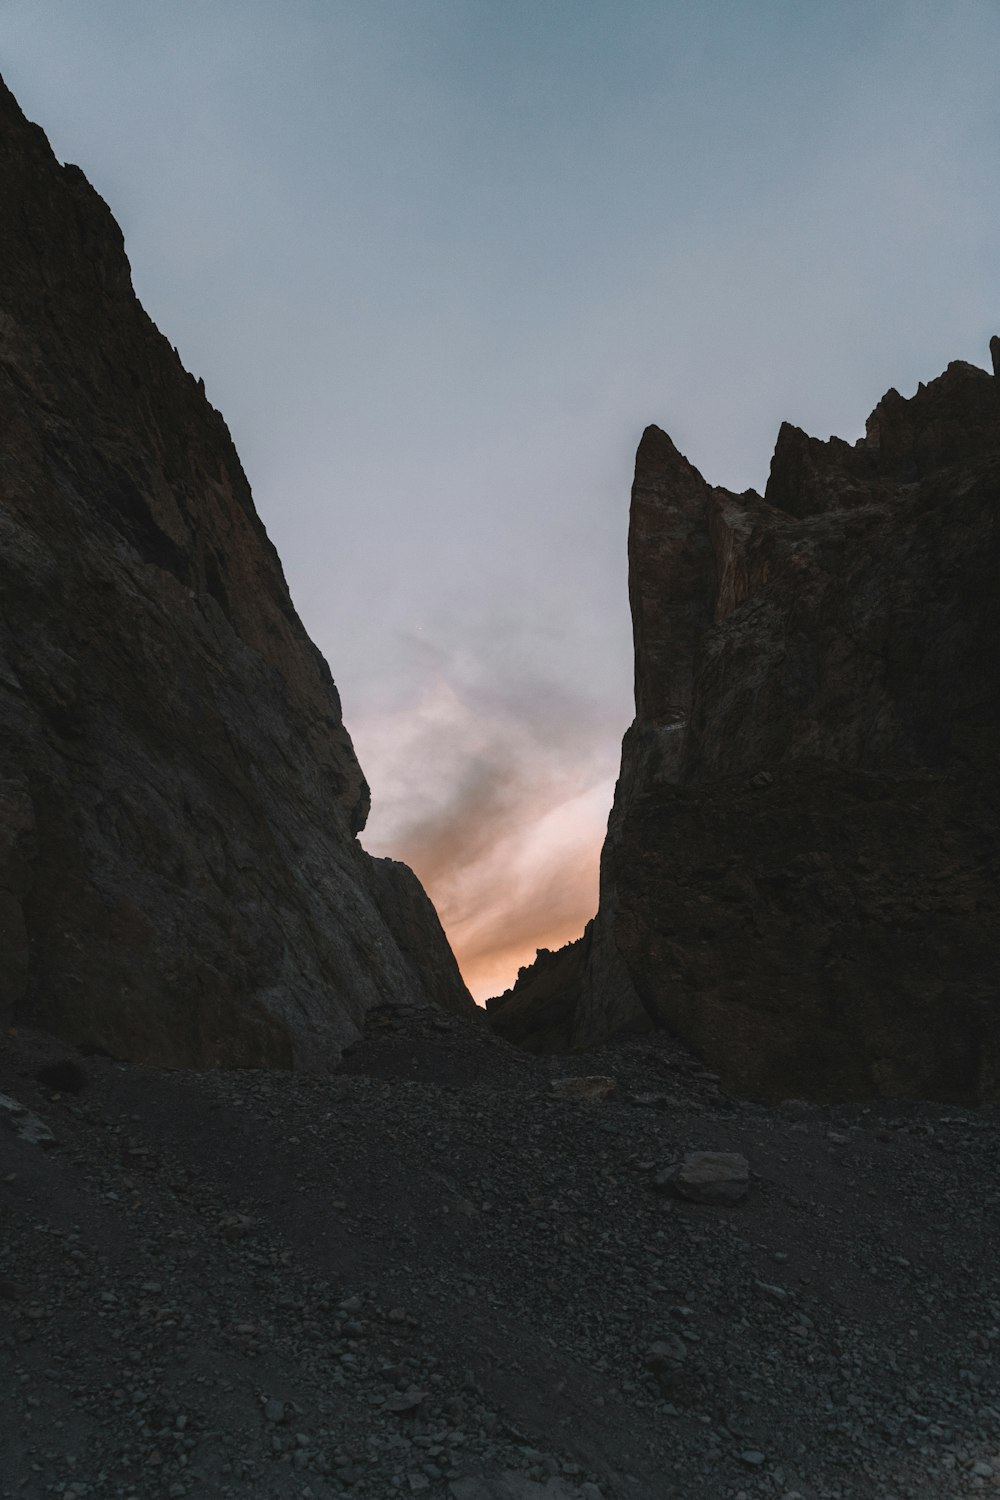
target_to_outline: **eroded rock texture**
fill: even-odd
[[[603,858],[599,915],[579,948],[548,959],[543,977],[547,1010],[535,1024],[530,994],[541,983],[533,968],[490,1012],[496,1029],[529,1046],[546,1046],[546,1019],[556,1010],[562,1034],[579,1047],[627,1027],[666,1025],[695,1044],[731,1087],[765,1095],[908,1095],[969,1100],[997,1095],[1000,1072],[1000,786],[1000,380],[968,364],[957,363],[908,401],[892,390],[878,404],[859,443],[821,442],[786,424],[780,432],[765,495],[737,495],[709,486],[660,430],[648,428],[638,449],[628,554],[636,655],[636,719],[629,731]]]
[[[473,1010],[433,910],[411,873],[370,860],[354,839],[368,815],[368,795],[327,665],[294,612],[276,553],[267,538],[224,421],[135,299],[119,228],[78,167],[58,165],[41,130],[25,121],[10,93],[0,88],[0,1011],[142,1061],[323,1066],[335,1060],[371,1005],[432,1000],[457,1010]]]

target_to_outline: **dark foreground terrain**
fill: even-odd
[[[377,1497],[419,1494],[456,1500],[606,1500],[917,1497],[934,1500],[1000,1489],[1000,1277],[996,1255],[998,1110],[905,1104],[823,1109],[792,1101],[768,1109],[724,1096],[699,1063],[662,1033],[569,1059],[527,1057],[464,1021],[421,1012],[374,1016],[366,1039],[332,1079],[263,1071],[168,1071],[79,1056],[58,1090],[33,1075],[69,1052],[40,1033],[6,1033],[0,1047],[0,1223],[0,1497]],[[751,1193],[741,1204],[687,1203],[656,1187],[656,1173],[691,1149],[742,1152],[751,1162]],[[618,1088],[602,1102],[557,1097],[552,1082],[569,1074],[613,1076]],[[41,1145],[11,1099],[49,1126],[56,1142]]]

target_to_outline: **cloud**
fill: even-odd
[[[548,784],[552,800],[517,847],[501,839],[490,856],[475,867],[470,881],[463,882],[455,899],[455,885],[446,881],[442,887],[442,903],[451,921],[450,929],[469,986],[480,1000],[509,987],[521,965],[532,960],[538,947],[557,948],[578,936],[597,908],[599,861],[613,786],[609,777],[582,794],[570,795],[566,786]],[[531,807],[530,794],[524,805]]]
[[[523,664],[515,628],[506,630],[503,664],[494,659],[502,649],[495,641],[448,652],[425,638],[411,644],[420,682],[407,705],[354,724],[354,739],[374,792],[373,816],[363,841],[372,852],[402,859],[414,868],[434,901],[468,984],[480,1000],[505,988],[539,947],[557,947],[576,936],[596,910],[599,860],[614,785],[620,728],[606,723],[590,701],[542,678]]]

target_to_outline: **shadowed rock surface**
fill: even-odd
[[[593,923],[589,923],[582,937],[558,950],[539,949],[533,963],[521,968],[514,986],[499,996],[486,1001],[487,1019],[501,1023],[504,1039],[535,1053],[569,1051],[571,1046],[577,995],[585,977],[590,951]]]
[[[629,544],[637,716],[624,740],[621,771],[603,857],[599,916],[573,954],[546,959],[544,977],[529,969],[489,1017],[498,1032],[523,1045],[545,1046],[552,1011],[573,1048],[617,1032],[664,1024],[693,1043],[731,1086],[766,1096],[904,1095],[971,1100],[996,1096],[1000,1071],[1000,959],[998,729],[1000,722],[1000,537],[1000,398],[997,378],[959,361],[908,401],[892,390],[879,403],[860,442],[819,441],[786,424],[780,431],[765,497],[710,487],[658,428],[647,429],[637,455]],[[544,982],[545,1009],[531,999]]]
[[[435,1001],[456,1010],[474,1011],[432,907],[410,873],[370,860],[356,842],[370,803],[329,670],[298,619],[224,421],[134,297],[120,230],[78,167],[58,165],[41,130],[26,120],[0,83],[0,1012],[135,1059],[162,1063],[328,1066],[373,1005]]]

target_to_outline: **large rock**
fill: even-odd
[[[328,1065],[376,1004],[431,1001],[473,1011],[432,907],[409,872],[372,862],[357,843],[370,801],[328,668],[294,612],[276,553],[266,535],[224,421],[136,301],[119,228],[78,167],[58,165],[41,130],[25,121],[10,93],[0,88],[0,1011],[137,1059],[164,1063]]]
[[[681,1161],[656,1178],[657,1186],[668,1186],[676,1196],[695,1202],[710,1204],[741,1202],[748,1194],[750,1189],[749,1163],[745,1157],[735,1152],[688,1152]]]
[[[997,1096],[1000,1073],[1000,782],[1000,380],[969,364],[957,363],[908,401],[892,390],[878,405],[860,442],[818,441],[787,425],[781,428],[765,497],[711,488],[658,428],[646,430],[637,457],[629,542],[630,594],[635,625],[637,716],[627,735],[602,864],[599,916],[571,957],[546,960],[544,1013],[532,1024],[533,970],[489,1014],[496,1028],[528,1046],[546,1033],[553,1013],[572,1047],[586,1046],[622,1029],[666,1025],[696,1045],[730,1087],[765,1095],[863,1096],[883,1093],[970,1100]]]

